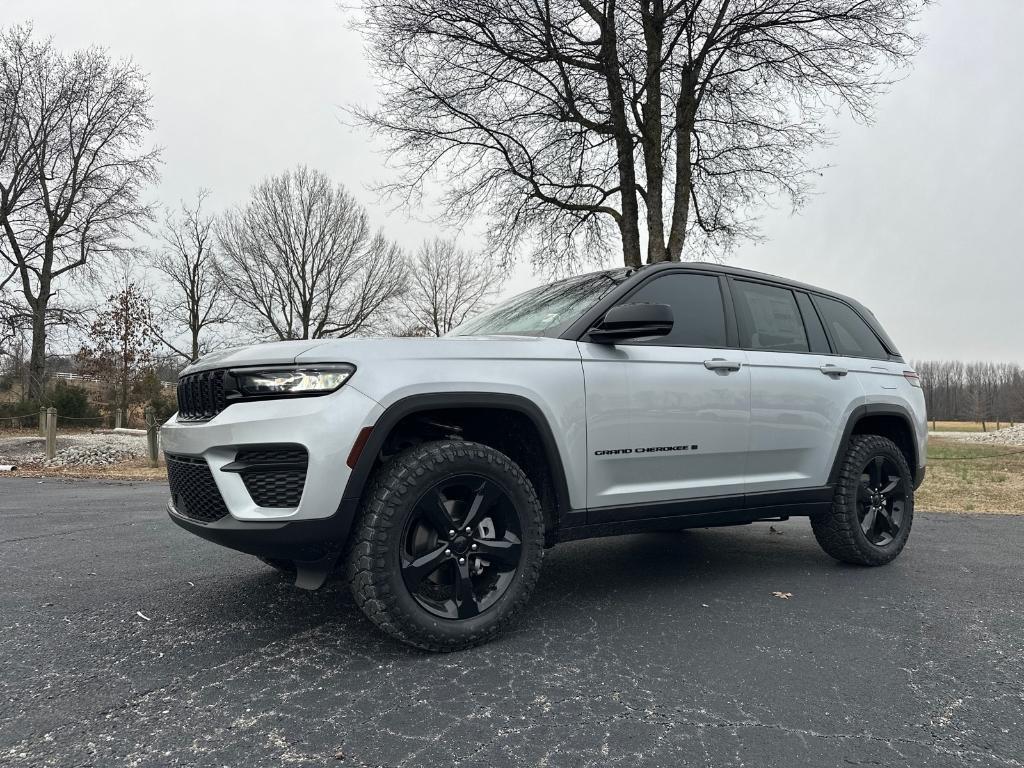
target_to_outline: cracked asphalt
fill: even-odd
[[[163,485],[2,478],[0,490],[0,765],[7,766],[683,766],[1023,766],[1024,757],[1024,517],[918,515],[906,552],[888,568],[866,569],[837,565],[818,549],[805,519],[768,524],[572,543],[548,551],[537,592],[515,629],[489,646],[451,655],[417,653],[383,637],[357,612],[340,581],[312,594],[294,589],[259,561],[189,536],[165,518]]]

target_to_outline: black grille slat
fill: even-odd
[[[276,508],[293,508],[299,506],[306,477],[306,470],[286,470],[284,471],[270,471],[246,472],[242,473],[242,479],[252,499],[258,506]]]
[[[208,465],[204,459],[170,454],[166,454],[166,463],[172,502],[177,512],[183,516],[204,523],[214,522],[228,515],[228,511]]]
[[[254,464],[261,463],[299,463],[306,464],[308,460],[307,451],[303,448],[298,447],[294,448],[269,448],[247,449],[239,450],[234,461]]]
[[[299,505],[306,478],[308,459],[307,450],[299,446],[268,446],[241,449],[236,455],[234,464],[239,466],[242,480],[253,501],[260,507],[293,508]]]
[[[216,370],[181,376],[177,387],[178,409],[178,418],[182,421],[207,421],[219,414],[227,405],[224,384],[224,370]]]

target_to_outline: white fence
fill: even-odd
[[[57,372],[53,374],[54,378],[72,381],[82,381],[97,384],[107,383],[99,377],[88,376],[80,374],[67,372]],[[172,389],[176,387],[176,383],[172,382],[160,381],[161,387],[165,389]]]

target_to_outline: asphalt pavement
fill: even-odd
[[[340,581],[314,593],[299,591],[257,560],[193,538],[167,520],[162,484],[0,478],[0,766],[557,766],[1024,766],[1024,517],[918,514],[905,554],[887,568],[867,569],[838,565],[819,550],[804,520],[736,527],[575,542],[548,551],[535,597],[512,632],[482,648],[442,656],[413,651],[385,638],[358,613]]]

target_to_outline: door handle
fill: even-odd
[[[704,363],[705,368],[712,371],[736,371],[740,370],[741,364],[740,362],[726,360],[722,358],[714,358],[709,360],[705,360]]]
[[[830,364],[820,366],[819,370],[824,374],[830,376],[835,376],[839,377],[848,375],[848,370],[843,367]]]

